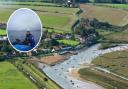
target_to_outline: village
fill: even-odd
[[[1,51],[5,51],[4,55],[0,55],[2,56],[0,57],[4,59],[5,59],[14,57],[21,54],[22,57],[22,54],[27,56],[32,56],[47,55],[55,55],[57,54],[57,56],[60,55],[70,54],[74,55],[78,53],[74,51],[76,51],[79,50],[84,47],[86,46],[90,46],[90,45],[94,44],[95,35],[91,35],[87,37],[82,37],[79,35],[75,35],[75,38],[74,35],[70,33],[64,33],[66,34],[51,32],[50,33],[46,31],[45,30],[40,44],[40,45],[31,52],[27,54],[28,53],[20,53],[16,51],[9,47],[9,45],[8,40],[6,35],[1,36],[0,39],[2,45],[1,46]],[[56,55],[55,58],[52,56],[52,59],[50,59],[54,64],[54,59],[55,59],[55,62],[60,61],[62,60],[60,59],[56,60]],[[6,24],[3,23],[2,22],[0,26],[2,30],[5,26],[6,28]],[[57,41],[59,40],[63,40],[67,41],[67,44],[65,41],[64,43],[62,42]],[[73,38],[74,42],[76,39],[77,41],[73,43],[75,44],[73,44],[72,41],[70,41],[72,42],[69,41],[72,40]],[[51,33],[52,35],[48,37],[48,35],[50,35]],[[70,44],[71,42],[72,43],[72,44]],[[2,57],[3,56],[4,56],[4,58]],[[68,42],[70,42],[70,43],[68,43]]]

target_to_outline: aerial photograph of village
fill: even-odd
[[[0,0],[0,89],[128,89],[128,0]]]

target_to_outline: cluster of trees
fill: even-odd
[[[54,32],[48,32],[48,30],[45,30],[42,35],[43,35],[40,43],[39,47],[48,48],[52,49],[52,46],[58,46],[59,44],[59,42],[51,37],[53,33]]]
[[[75,33],[81,35],[82,37],[85,36],[89,36],[91,34],[99,35],[98,34],[96,31],[95,26],[95,22],[94,21],[87,18],[81,18],[79,23],[77,27],[76,28]]]
[[[83,37],[87,36],[85,37],[92,35],[93,34],[97,36],[98,38],[99,35],[97,31],[95,30],[97,29],[110,30],[115,31],[119,29],[116,29],[120,27],[114,26],[112,25],[107,22],[101,22],[98,20],[94,18],[93,19],[85,18],[81,18],[78,25],[76,27],[75,32],[74,30],[75,34],[78,34],[82,36]]]

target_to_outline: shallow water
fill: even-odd
[[[79,80],[72,78],[68,75],[70,69],[75,68],[79,68],[81,64],[87,63],[91,63],[91,61],[100,55],[110,52],[115,51],[121,50],[128,49],[128,45],[121,46],[107,49],[105,50],[98,50],[98,48],[100,44],[96,44],[98,45],[95,45],[87,49],[82,52],[78,53],[78,55],[71,56],[68,60],[66,60],[63,62],[54,66],[48,66],[44,68],[43,67],[44,64],[39,63],[39,68],[40,68],[52,79],[63,88],[66,89],[102,89],[102,87],[96,85],[91,83],[85,82],[83,82]],[[72,85],[71,80],[76,84]],[[80,87],[75,87],[78,86]]]

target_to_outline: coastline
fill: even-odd
[[[80,68],[75,68],[70,70],[72,71],[69,72],[69,76],[71,76],[73,78],[77,79],[77,80],[85,82],[91,84],[95,84],[93,85],[97,86],[97,89],[105,89],[105,88],[93,82],[86,80],[85,80],[81,78],[79,72],[78,74],[79,69],[84,68],[90,67],[88,66],[90,65],[84,66],[86,65],[82,66],[82,64]]]

